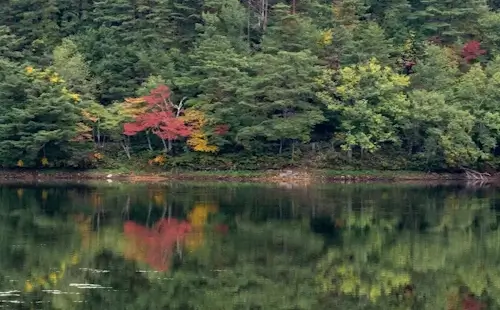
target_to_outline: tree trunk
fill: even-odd
[[[261,19],[262,23],[261,25],[263,30],[266,30],[267,25],[268,13],[268,0],[261,0]]]
[[[100,127],[98,123],[97,126],[97,142],[98,146],[102,147],[103,145],[101,143],[101,138]]]
[[[128,140],[130,138],[128,137],[127,136],[126,140],[122,140],[121,143],[123,150],[124,148],[125,153],[129,160],[130,158],[131,160],[130,148],[130,144]]]
[[[166,143],[165,139],[162,139],[162,141],[164,148],[165,153],[168,153],[169,151],[168,147]]]
[[[154,151],[153,150],[151,143],[150,137],[148,132],[146,132],[146,136],[148,144],[148,147],[150,151]]]

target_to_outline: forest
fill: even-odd
[[[0,7],[0,164],[2,168],[115,168],[125,165],[166,168],[253,170],[292,167],[443,171],[451,171],[465,167],[482,170],[497,169],[500,164],[500,104],[500,1],[495,0],[163,0],[9,0]]]

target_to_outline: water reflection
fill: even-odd
[[[500,233],[498,227],[499,191],[494,188],[471,188],[458,185],[430,186],[380,184],[327,185],[309,188],[278,188],[270,186],[214,184],[129,185],[100,183],[92,185],[57,185],[33,186],[5,185],[0,188],[0,307],[8,309],[452,309],[500,309]]]

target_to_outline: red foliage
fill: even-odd
[[[194,130],[182,120],[176,117],[176,113],[174,113],[173,106],[170,101],[171,91],[166,85],[161,85],[152,90],[148,96],[143,97],[144,101],[147,103],[149,107],[147,112],[136,117],[134,122],[124,124],[124,134],[131,136],[135,135],[140,132],[150,129],[159,137],[164,140],[174,140],[180,137],[188,137]]]
[[[191,225],[185,221],[179,221],[175,219],[162,219],[154,225],[152,229],[139,225],[131,221],[124,222],[124,234],[133,244],[130,248],[139,249],[145,256],[140,256],[142,260],[153,268],[158,271],[164,271],[168,270],[168,262],[172,250],[177,242],[181,242],[191,230]]]
[[[158,87],[152,90],[151,91],[149,95],[143,97],[144,101],[150,105],[161,105],[170,100],[171,92],[171,91],[168,86],[164,85],[159,85]]]
[[[229,125],[225,125],[225,124],[223,125],[217,125],[215,128],[215,133],[218,135],[225,135],[229,130]]]
[[[476,59],[480,56],[486,53],[486,50],[481,49],[480,44],[480,42],[476,41],[469,41],[469,42],[465,44],[462,50],[462,57],[468,62],[469,62]]]

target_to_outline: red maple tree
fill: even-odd
[[[134,122],[124,124],[124,134],[130,136],[136,135],[138,133],[143,131],[150,130],[160,138],[164,140],[172,141],[181,137],[187,137],[192,133],[193,129],[185,123],[182,119],[178,118],[183,111],[182,104],[176,105],[171,101],[171,91],[169,87],[165,85],[161,85],[151,91],[149,95],[142,97],[142,98],[148,107],[145,113],[140,115],[136,116]]]
[[[480,44],[480,42],[473,40],[474,41],[470,41],[465,44],[462,50],[462,57],[467,61],[465,62],[469,62],[476,59],[480,56],[486,53],[486,50],[481,49]]]

